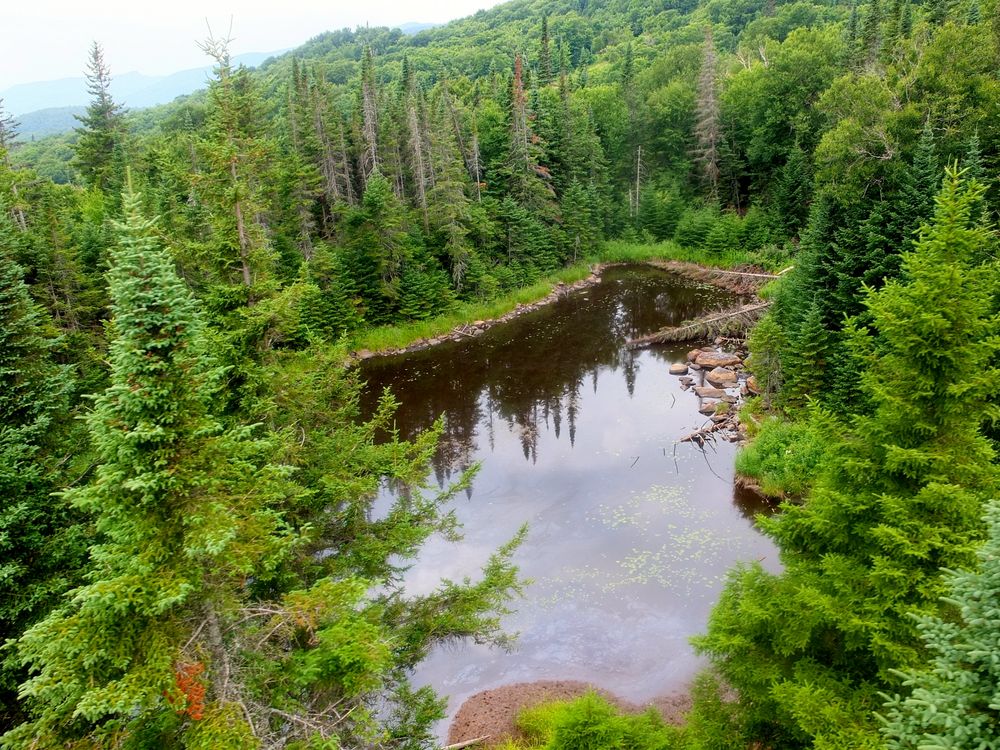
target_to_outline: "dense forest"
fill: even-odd
[[[127,112],[110,96],[111,73],[96,42],[86,67],[92,100],[75,133],[22,144],[14,121],[0,112],[0,505],[0,748],[430,747],[443,702],[428,688],[412,688],[407,675],[435,644],[466,638],[503,645],[500,621],[523,586],[512,560],[519,538],[497,551],[480,575],[415,597],[402,586],[402,571],[429,535],[458,533],[446,503],[467,478],[439,493],[422,485],[438,431],[407,441],[393,435],[390,395],[368,423],[359,419],[357,376],[345,365],[353,337],[376,326],[418,321],[511,293],[570,265],[600,259],[607,239],[657,245],[656,253],[792,270],[764,292],[770,306],[749,337],[760,394],[743,417],[755,436],[737,466],[786,503],[764,526],[781,548],[784,572],[774,576],[753,565],[733,571],[698,648],[711,662],[684,728],[667,727],[653,716],[625,717],[593,698],[529,716],[536,746],[574,748],[987,748],[1000,746],[997,651],[1000,521],[995,503],[1000,395],[996,210],[1000,202],[1000,10],[995,0],[874,0],[861,4],[799,0],[518,0],[412,36],[384,28],[326,32],[255,71],[232,65],[224,37],[201,43],[216,71],[206,90],[150,110]],[[409,488],[385,515],[371,513],[376,488],[386,480]]]

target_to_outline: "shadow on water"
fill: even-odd
[[[575,679],[593,682],[636,701],[677,689],[702,665],[687,641],[704,627],[727,570],[738,561],[759,560],[769,569],[778,569],[775,548],[754,526],[753,515],[768,508],[733,488],[733,445],[721,442],[707,452],[675,440],[705,423],[696,398],[667,373],[667,362],[684,361],[687,347],[632,351],[624,349],[625,340],[730,304],[732,296],[649,267],[607,269],[601,283],[470,339],[398,357],[367,360],[360,371],[367,384],[361,410],[370,414],[383,388],[390,388],[402,405],[395,420],[400,435],[411,437],[445,415],[445,431],[433,463],[434,478],[441,485],[475,462],[482,463],[468,496],[455,500],[455,512],[465,529],[462,542],[430,539],[405,579],[414,594],[432,590],[441,578],[459,579],[474,574],[491,553],[527,521],[530,533],[515,558],[523,574],[534,581],[504,626],[520,634],[515,653],[506,654],[472,644],[436,650],[418,670],[414,680],[451,695],[451,712],[470,694],[505,683],[541,679]],[[379,503],[391,503],[393,488],[385,487]]]

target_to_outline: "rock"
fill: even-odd
[[[722,401],[729,404],[736,404],[738,400],[736,397],[728,394],[721,396]]]
[[[730,418],[728,414],[722,413],[724,414],[715,414],[711,416],[711,422],[718,423],[726,421]]]
[[[695,371],[699,371],[703,368],[700,366],[696,364],[692,363],[689,366],[690,370]]]
[[[688,373],[689,369],[687,365],[682,363],[676,363],[670,365],[669,370],[670,375],[678,375],[676,376],[685,375]]]
[[[695,358],[695,363],[701,366],[710,368],[719,367],[728,367],[741,364],[740,358],[733,354],[722,352],[712,352],[710,353],[702,352]]]
[[[691,387],[691,385],[687,383],[682,383],[680,384],[680,388],[685,391],[689,390]]]
[[[697,359],[698,356],[702,353],[700,349],[696,349],[688,352],[687,357],[688,361],[693,362]]]
[[[724,341],[725,340],[721,337],[716,337],[714,341],[715,345],[721,345]]]
[[[689,376],[686,376],[678,378],[681,384],[690,386],[694,383],[694,379]]]
[[[715,414],[716,408],[720,402],[717,401],[705,400],[699,409],[700,414],[709,415]]]
[[[710,384],[721,387],[733,384],[737,382],[737,377],[736,373],[729,369],[719,366],[706,373],[705,378]]]
[[[710,386],[697,386],[693,389],[697,395],[702,398],[707,398],[720,399],[726,396],[726,394],[724,390]]]
[[[355,356],[360,360],[365,360],[374,356],[374,353],[370,350],[366,349],[362,349],[355,352]]]
[[[472,324],[477,327],[482,327],[486,325],[486,321],[482,320],[477,320]]]
[[[752,375],[746,379],[746,384],[747,390],[751,393],[759,396],[761,392],[756,376]]]

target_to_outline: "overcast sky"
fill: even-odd
[[[92,39],[101,42],[113,75],[133,71],[154,75],[205,65],[207,60],[194,43],[206,37],[206,19],[220,36],[228,30],[232,18],[232,53],[265,52],[297,46],[325,30],[368,24],[394,26],[408,22],[446,22],[498,4],[502,0],[239,0],[93,0],[15,0],[4,12],[0,30],[0,91],[16,84],[82,75]]]

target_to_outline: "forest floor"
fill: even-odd
[[[461,706],[449,729],[448,745],[461,744],[477,738],[485,738],[477,746],[491,747],[501,744],[508,738],[516,739],[520,736],[516,721],[521,711],[542,703],[571,700],[593,691],[624,711],[639,713],[654,707],[669,724],[681,724],[691,705],[689,691],[683,691],[659,697],[643,704],[631,703],[595,686],[583,682],[562,680],[554,681],[547,680],[506,685],[473,695]]]

